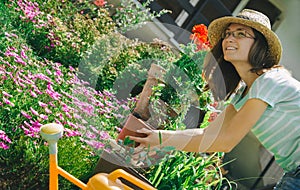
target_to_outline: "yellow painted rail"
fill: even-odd
[[[135,186],[145,190],[154,190],[156,189],[144,182],[123,170],[122,169],[118,169],[114,171],[109,174],[103,173],[99,173],[95,175],[90,178],[87,184],[84,183],[69,173],[58,166],[57,155],[58,150],[57,149],[57,144],[58,140],[62,137],[63,133],[63,126],[55,123],[51,123],[41,126],[40,131],[42,137],[48,142],[49,146],[49,171],[50,175],[49,180],[49,190],[58,190],[58,175],[60,175],[83,190],[132,190],[132,188],[124,184],[120,179],[123,179],[129,182]]]

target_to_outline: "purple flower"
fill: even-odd
[[[0,139],[1,139],[9,143],[13,142],[9,139],[9,138],[4,131],[0,130]]]
[[[39,117],[45,120],[49,119],[47,118],[49,117],[43,114],[40,114]]]
[[[3,100],[6,104],[11,106],[14,107],[15,105],[7,99],[3,97]]]
[[[48,89],[46,89],[46,93],[53,99],[55,100],[59,100],[61,96],[62,95],[54,91],[52,91]]]
[[[54,90],[52,89],[51,84],[52,84],[51,79],[47,76],[41,73],[37,74],[35,74],[34,77],[48,82],[47,88],[48,86],[51,87],[51,90]]]
[[[60,71],[62,70],[57,69],[55,73],[56,76],[63,76],[62,72]]]
[[[52,72],[48,69],[46,69],[46,72],[50,75],[52,75]]]
[[[110,138],[110,136],[107,132],[103,131],[101,131],[100,134],[100,138],[104,140],[105,138],[105,140]]]
[[[105,147],[105,144],[101,142],[98,142],[94,140],[88,141],[86,140],[85,142],[92,147],[97,150],[102,149]]]
[[[28,59],[28,58],[24,50],[22,48],[20,55],[21,53],[21,57],[24,59]]]
[[[67,124],[73,128],[77,129],[78,127],[73,123],[69,121],[67,121]]]
[[[2,93],[3,95],[8,97],[12,97],[13,96],[8,93],[4,91],[2,91]]]
[[[51,110],[46,107],[45,110],[45,111],[47,114],[51,114],[53,112]]]
[[[22,110],[21,109],[21,114],[28,119],[32,119],[32,117],[24,111]]]
[[[0,148],[4,149],[5,150],[10,149],[8,148],[10,147],[2,142],[0,142]]]
[[[73,72],[74,71],[76,70],[71,66],[69,66],[69,70]]]
[[[50,106],[55,108],[56,107],[54,103],[53,102],[49,102],[49,104]]]
[[[68,118],[72,119],[72,117],[67,111],[65,114]]]
[[[67,105],[63,103],[62,104],[62,110],[65,112],[69,112],[70,111]]]
[[[42,126],[42,124],[38,121],[32,121],[31,119],[30,123],[35,127],[39,127],[38,128]]]
[[[39,116],[39,113],[31,107],[30,106],[30,110],[34,115]]]
[[[51,98],[55,100],[59,100],[62,95],[54,91],[50,83],[48,83],[47,87],[46,92]]]
[[[96,135],[95,134],[90,132],[91,131],[87,131],[87,133],[85,134],[87,138],[91,139],[95,139],[96,137]]]
[[[38,101],[39,106],[43,107],[47,107],[48,105],[40,101]]]
[[[37,98],[37,94],[34,92],[30,90],[30,95],[35,98]]]
[[[75,136],[80,136],[81,134],[77,131],[73,131],[67,128],[64,128],[65,133],[66,131],[66,136],[70,137]]]
[[[13,60],[16,62],[21,64],[25,66],[27,65],[25,61],[21,60],[23,59],[19,57],[17,57]]]

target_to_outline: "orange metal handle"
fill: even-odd
[[[112,172],[108,175],[108,179],[112,181],[116,181],[118,178],[122,178],[130,182],[138,187],[143,189],[146,190],[156,190],[155,188],[137,178],[132,175],[121,169],[118,169]],[[133,189],[129,187],[124,184],[124,188],[128,190],[129,190]]]

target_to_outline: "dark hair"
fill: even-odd
[[[222,47],[222,43],[223,39],[220,39],[207,55],[204,62],[204,66],[203,70],[204,76],[208,84],[206,86],[206,90],[210,89],[216,101],[227,100],[235,91],[241,80],[241,79],[233,64],[223,59],[224,57]],[[259,75],[264,69],[268,69],[273,67],[278,64],[270,58],[270,56],[268,44],[264,36],[259,32],[253,28],[253,30],[255,37],[255,41],[250,50],[248,59],[252,67],[249,71]]]

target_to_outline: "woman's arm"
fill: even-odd
[[[182,150],[192,152],[229,152],[234,146],[238,144],[243,137],[248,133],[252,126],[256,123],[267,107],[266,103],[258,99],[249,99],[245,104],[238,112],[235,109],[231,104],[227,106],[225,110],[212,122],[204,129],[190,129],[173,131],[167,130],[151,130],[143,129],[138,132],[147,134],[147,137],[143,138],[130,136],[130,139],[140,143],[142,146],[146,147],[150,145],[149,147],[160,146],[160,136],[162,141],[161,146],[173,146],[178,150]]]

